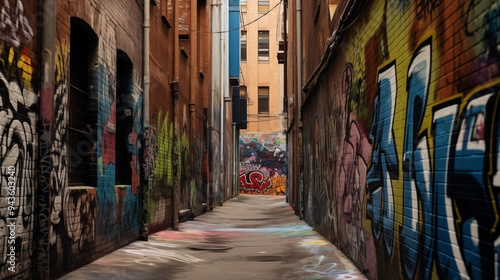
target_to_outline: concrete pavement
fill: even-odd
[[[296,217],[284,197],[270,196],[241,195],[224,203],[224,207],[219,207],[190,221],[181,224],[179,231],[167,230],[151,235],[148,242],[136,241],[60,278],[61,279],[159,279],[236,279],[240,280],[251,279],[366,279],[346,257],[333,245]]]

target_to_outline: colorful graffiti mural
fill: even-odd
[[[0,174],[2,205],[0,211],[0,279],[7,279],[11,278],[28,279],[33,267],[32,259],[35,251],[33,242],[35,229],[36,173],[38,141],[38,135],[36,130],[38,115],[38,101],[36,79],[33,73],[37,70],[33,62],[38,58],[32,57],[35,37],[32,26],[25,12],[23,1],[3,1],[0,5],[0,70]]]
[[[117,64],[116,36],[115,31],[111,25],[107,25],[101,29],[101,37],[99,41],[99,55],[106,59],[95,69],[91,72],[91,82],[95,83],[93,87],[100,101],[100,108],[97,117],[97,139],[96,143],[97,171],[97,194],[100,204],[114,207],[98,207],[97,232],[105,235],[108,241],[114,240],[121,231],[123,235],[127,232],[138,232],[138,214],[139,208],[138,185],[139,163],[136,158],[139,153],[142,126],[141,122],[142,108],[142,93],[135,88],[139,82],[132,77],[127,77],[127,82],[121,81],[122,93],[118,100],[117,91],[116,69]],[[122,117],[126,107],[132,119],[130,128],[128,128],[129,134],[125,136],[126,150],[121,152],[129,153],[131,160],[130,164],[132,180],[130,185],[116,185],[116,176],[115,148],[116,144],[116,127],[117,117]],[[120,106],[116,107],[118,102]]]
[[[56,278],[72,269],[136,239],[139,233],[139,216],[147,227],[149,222],[158,229],[170,228],[173,215],[172,187],[180,185],[181,205],[175,207],[190,208],[195,215],[202,214],[207,196],[208,164],[206,140],[208,136],[205,115],[201,112],[206,106],[202,97],[204,88],[200,87],[196,120],[190,119],[189,107],[192,100],[153,104],[151,112],[143,112],[143,100],[142,45],[137,39],[143,35],[136,27],[142,25],[142,9],[140,5],[133,5],[125,9],[130,18],[119,17],[114,3],[105,3],[98,7],[87,1],[75,1],[56,6],[38,1],[5,0],[0,2],[0,139],[1,184],[0,231],[0,279]],[[143,113],[157,117],[158,122],[152,121],[151,127],[143,128]],[[169,115],[164,112],[175,112],[174,106],[184,107],[184,118],[175,119],[174,114]],[[153,77],[151,90],[163,99],[165,92],[158,89]],[[163,64],[159,69],[170,77],[168,64]],[[215,149],[214,164],[220,165],[219,152]],[[190,83],[182,80],[180,90],[186,92],[184,85]],[[189,68],[187,64],[181,64],[181,72]],[[140,209],[140,198],[146,207]],[[213,113],[220,118],[220,110]],[[221,181],[217,178],[218,189]]]
[[[145,152],[147,152],[147,161],[144,162],[146,171],[145,176],[149,176],[152,181],[152,185],[149,190],[148,196],[149,205],[148,209],[149,217],[149,225],[150,231],[155,231],[159,228],[166,227],[166,223],[171,219],[165,212],[167,205],[171,206],[174,182],[173,157],[174,126],[167,113],[165,114],[159,111],[156,123],[149,128],[148,144]]]
[[[286,195],[287,164],[288,160],[286,148],[286,137],[281,134],[248,134],[240,136],[240,170],[239,183],[241,193],[275,195]]]
[[[500,137],[499,129],[500,75],[498,12],[500,1],[417,1],[379,0],[361,7],[345,32],[332,64],[320,78],[304,109],[304,192],[305,218],[350,257],[370,279],[385,279],[389,275],[404,279],[497,279],[500,275],[499,185]]]
[[[106,57],[89,72],[89,95],[97,97],[89,109],[96,116],[87,121],[92,122],[93,118],[97,123],[88,124],[89,137],[80,140],[73,146],[68,142],[70,117],[69,109],[70,91],[70,58],[71,40],[61,36],[63,27],[58,26],[54,69],[55,73],[55,83],[42,88],[40,113],[42,126],[40,132],[40,158],[41,166],[40,179],[42,189],[50,190],[50,196],[40,193],[37,207],[48,212],[51,222],[38,225],[40,234],[47,235],[48,245],[44,238],[38,238],[37,251],[37,274],[43,276],[54,270],[56,275],[76,266],[75,260],[89,258],[100,246],[118,245],[134,238],[138,234],[139,188],[139,163],[138,159],[142,127],[141,123],[142,95],[137,89],[138,80],[131,80],[125,94],[121,95],[117,107],[115,70],[117,53],[114,31],[109,27],[103,29],[99,49],[95,54],[96,58]],[[115,181],[116,169],[115,155],[116,117],[122,117],[123,107],[127,107],[131,122],[130,133],[126,135],[127,151],[131,156],[131,185],[117,185]],[[88,176],[96,179],[90,185],[68,186],[70,169],[79,167],[84,157],[89,155],[96,167],[88,171]],[[54,90],[54,95],[49,94]]]

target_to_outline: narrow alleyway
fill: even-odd
[[[345,279],[366,279],[344,255],[329,242],[296,217],[283,196],[266,196],[240,195],[212,211],[180,225],[180,231],[168,230],[159,232],[151,236],[148,242],[136,241],[60,278],[65,279],[237,279]]]

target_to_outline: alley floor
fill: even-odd
[[[269,196],[239,195],[223,205],[190,221],[181,224],[179,230],[166,230],[151,235],[148,242],[136,241],[64,276],[59,279],[188,279],[233,279],[238,280],[253,279],[366,279],[352,263],[334,246],[297,217],[282,196]]]

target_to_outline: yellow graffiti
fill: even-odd
[[[270,177],[265,177],[264,181],[271,180],[272,184],[271,183],[271,188],[263,192],[257,194],[264,195],[285,195],[286,193],[286,184],[287,176],[285,175],[281,175],[275,174],[274,176]],[[255,192],[242,190],[241,193],[250,194],[254,193],[255,195]]]
[[[9,50],[9,55],[8,60],[9,64],[12,64],[15,56],[14,51],[13,47],[12,49],[11,47]]]
[[[15,77],[19,79],[22,88],[27,89],[33,91],[32,82],[33,68],[31,64],[31,59],[29,55],[29,50],[25,48],[19,51],[9,46],[4,42],[0,42],[0,53],[5,53],[6,57],[0,55],[0,60],[2,68],[4,71],[7,78]]]
[[[56,45],[55,64],[55,82],[59,82],[65,79],[69,76],[68,75],[67,71],[69,71],[69,56],[70,50],[69,45],[65,42],[61,42],[61,41]]]
[[[23,88],[30,88],[32,78],[33,70],[31,66],[31,58],[23,53],[21,53],[17,65],[18,69],[22,70],[21,79]]]
[[[302,246],[320,246],[329,244],[330,243],[323,240],[308,240],[310,241],[306,241],[300,242],[301,247]]]
[[[168,123],[168,112],[165,116],[162,122],[162,115],[161,110],[158,115],[158,127],[160,128],[158,132],[158,150],[155,161],[155,168],[154,172],[155,178],[155,184],[165,184],[168,186],[172,186],[174,181],[172,165],[172,156],[173,134],[173,125]]]

